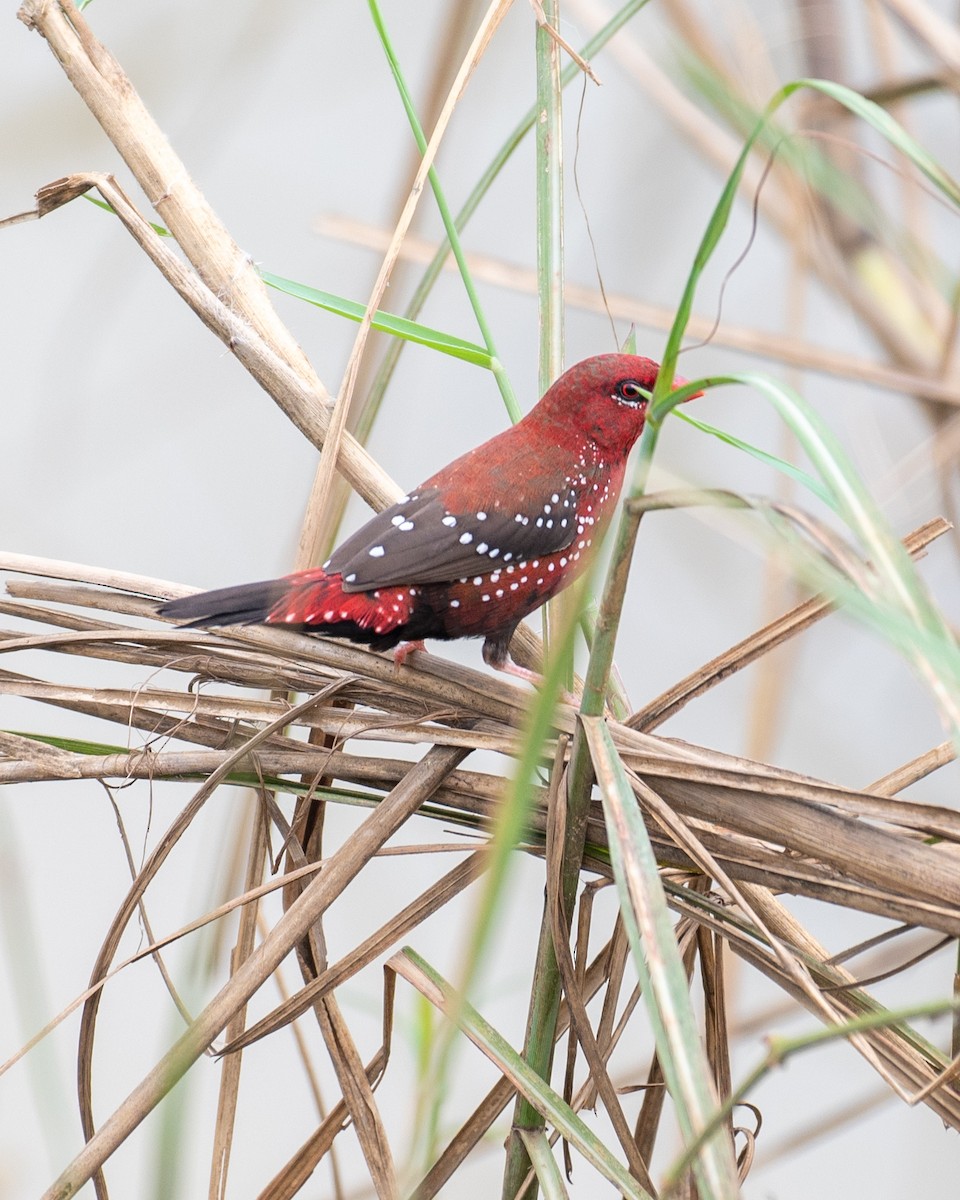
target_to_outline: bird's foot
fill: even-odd
[[[415,651],[421,651],[425,653],[429,653],[423,640],[404,642],[397,646],[393,654],[394,659],[395,671],[398,673],[401,666],[405,664],[408,657]]]
[[[542,675],[537,672],[519,665],[509,658],[488,663],[501,672],[523,680],[530,683],[538,690],[542,690],[544,679]],[[579,708],[581,697],[571,693],[561,687],[558,697],[561,703],[568,704],[575,708]]]

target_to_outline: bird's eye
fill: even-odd
[[[636,406],[647,401],[650,393],[634,380],[624,380],[617,384],[615,391],[615,398],[630,405]]]

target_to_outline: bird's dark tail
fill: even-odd
[[[195,627],[266,623],[271,612],[290,590],[290,581],[281,578],[257,582],[203,592],[166,602],[158,610],[158,614]]]

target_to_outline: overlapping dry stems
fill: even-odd
[[[47,1195],[64,1197],[92,1177],[105,1195],[104,1164],[198,1057],[214,1047],[226,1057],[211,1169],[211,1196],[225,1190],[243,1049],[287,1029],[300,1015],[313,1012],[333,1060],[341,1096],[260,1193],[272,1200],[295,1195],[352,1122],[378,1196],[399,1196],[401,1183],[374,1089],[389,1067],[396,971],[458,1021],[464,1014],[405,954],[394,953],[384,987],[382,1044],[364,1064],[339,1006],[338,989],[388,954],[482,875],[503,789],[503,773],[460,768],[474,750],[512,757],[523,736],[530,694],[507,683],[427,655],[411,669],[351,646],[265,629],[213,634],[157,628],[153,603],[183,590],[166,582],[14,555],[0,555],[9,595],[0,608],[18,627],[0,632],[0,692],[114,724],[117,745],[97,748],[39,734],[0,732],[0,783],[167,780],[198,788],[140,869],[103,942],[87,994],[79,1058],[86,1144]],[[657,736],[652,732],[683,706],[830,612],[829,604],[815,597],[723,654],[622,723],[606,721],[618,761],[627,772],[662,866],[688,978],[699,961],[707,1010],[707,1049],[718,1094],[732,1089],[723,949],[730,949],[822,1020],[845,1020],[880,1011],[880,1005],[790,913],[778,897],[794,894],[960,938],[960,817],[951,809],[897,799],[893,793],[952,759],[942,746],[859,791]],[[347,406],[367,327],[362,325],[339,411],[271,307],[256,272],[199,194],[117,64],[67,2],[27,0],[21,14],[44,37],[185,253],[191,267],[172,255],[110,176],[74,176],[41,193],[38,215],[96,186],[160,271],[314,443],[323,444],[333,421],[336,466],[371,504],[385,504],[399,491],[345,428]],[[177,1042],[106,1120],[93,1113],[91,1080],[99,997],[113,975],[120,941],[178,841],[220,783],[242,783],[258,797],[241,897],[208,916],[217,921],[239,903],[245,910],[231,971]],[[639,1016],[622,919],[601,931],[591,898],[612,876],[603,812],[598,800],[591,810],[575,946],[557,945],[566,994],[556,1036],[571,1030],[564,1091],[574,1113],[602,1098],[637,1186],[654,1189],[648,1170],[666,1101],[661,1063],[653,1058],[636,1125],[629,1127],[610,1067],[611,1054]],[[468,857],[399,903],[393,916],[331,963],[326,961],[321,920],[350,881],[370,870],[390,838],[418,815],[462,828]],[[960,1130],[960,1089],[946,1056],[901,1022],[851,1033],[859,1054],[905,1099],[927,1103],[948,1125]],[[439,1194],[511,1102],[519,1078],[504,1067],[502,1076],[453,1135],[416,1187],[419,1200]],[[289,793],[301,800],[294,826],[311,805],[352,804],[366,813],[350,837],[311,862],[276,797]],[[494,3],[463,66],[395,233],[366,316],[377,306],[429,164],[463,84],[507,5]],[[522,850],[545,860],[555,930],[563,929],[553,866],[562,832],[546,786],[537,791]],[[292,953],[304,964],[304,984],[247,1029],[245,1007]],[[703,136],[703,120],[628,40],[625,52],[689,136]],[[578,716],[561,704],[542,758],[558,789]],[[927,362],[898,340],[897,370],[878,366],[876,377],[892,386],[915,386]],[[286,910],[276,924],[257,933],[257,903],[271,887],[286,889]],[[63,654],[88,664],[88,684],[57,678]],[[935,28],[926,6],[899,4],[924,38]],[[48,677],[16,670],[18,653],[41,652]],[[282,852],[289,858],[282,880],[262,884],[265,863]],[[118,664],[141,674],[136,687],[101,682]],[[907,543],[916,554],[947,526],[933,521]],[[709,154],[735,154],[733,144],[712,130]],[[539,643],[525,630],[517,649],[535,662]],[[320,515],[313,507],[301,543],[312,548]],[[373,739],[387,751],[351,753],[349,742]],[[780,344],[780,357],[804,359],[805,346]],[[942,379],[926,388],[928,397],[953,398]],[[318,475],[315,499],[329,494],[330,468]],[[408,851],[426,863],[437,847],[421,843]],[[586,1004],[600,993],[603,1005],[594,1027]],[[587,1063],[587,1078],[575,1088],[580,1050]],[[740,1172],[749,1168],[753,1141],[747,1136]],[[939,50],[952,68],[953,36]],[[851,370],[824,354],[821,366]],[[877,315],[865,299],[857,311]]]
[[[455,768],[473,747],[511,752],[523,723],[525,693],[446,663],[439,675],[405,669],[365,652],[282,632],[245,630],[214,637],[181,630],[159,634],[123,619],[109,623],[88,616],[87,602],[123,613],[144,603],[126,593],[10,578],[11,593],[33,593],[0,606],[47,629],[67,622],[72,634],[4,634],[3,653],[44,645],[53,662],[63,652],[107,663],[118,657],[151,669],[159,658],[187,687],[85,688],[2,670],[0,690],[110,720],[124,733],[138,730],[144,745],[106,756],[64,749],[21,735],[0,749],[0,781],[99,779],[112,783],[136,778],[232,780],[303,792],[303,779],[335,778],[322,792],[326,799],[373,806],[373,816],[390,822],[391,796],[403,795],[400,821],[416,813],[482,831],[492,828],[502,785],[501,776]],[[658,796],[687,832],[684,838],[651,827],[660,861],[683,872],[671,897],[681,911],[719,936],[803,1003],[814,1000],[790,974],[794,960],[817,987],[829,986],[832,1008],[852,1015],[874,1005],[778,905],[771,892],[791,892],[960,935],[960,887],[956,886],[960,820],[951,810],[886,798],[887,787],[857,792],[611,724],[615,742],[643,797]],[[234,1049],[276,1032],[408,934],[481,872],[484,858],[476,853],[397,917],[232,1044]],[[268,935],[243,979],[233,976],[211,1018],[194,1025],[190,1055],[208,1045],[264,982],[298,934],[277,938],[280,925]],[[869,1056],[907,1090],[931,1083],[946,1064],[942,1056],[898,1031],[862,1035]],[[83,1171],[99,1163],[174,1080],[159,1069],[93,1138],[73,1169]],[[385,744],[432,746],[420,767],[403,758],[370,757],[301,741],[298,730],[324,729],[339,741],[369,733]],[[364,870],[383,843],[380,834],[362,850],[358,837],[324,865],[324,907],[339,890],[336,863],[347,853],[350,873]],[[598,807],[588,833],[587,871],[609,875],[603,820]],[[309,699],[294,709],[284,699],[237,698],[235,687],[259,689],[269,677]],[[949,1084],[927,1099],[948,1122],[960,1125],[960,1098]],[[163,858],[145,866],[115,928],[118,936]],[[546,807],[540,807],[529,822],[528,853],[546,853]],[[605,963],[600,982],[583,984],[587,995],[606,982],[616,996],[622,976],[622,952]],[[161,844],[165,856],[211,789],[206,784]],[[720,906],[698,888],[704,869],[727,894],[728,907]],[[780,960],[753,911],[776,914]],[[302,1152],[312,1164],[333,1139],[327,1124]],[[484,1107],[484,1120],[493,1121],[511,1096],[502,1090]],[[726,875],[751,896],[746,907],[721,884]],[[361,706],[346,713],[329,703],[343,692]],[[614,1009],[607,1005],[601,1046],[608,1046]],[[561,708],[557,728],[572,728],[573,713]],[[742,648],[740,662],[731,654],[729,671],[751,658]],[[94,973],[109,971],[112,950]],[[205,748],[176,750],[177,740]],[[7,555],[0,567],[23,565]]]

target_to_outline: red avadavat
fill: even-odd
[[[530,674],[508,660],[508,645],[519,622],[573,581],[606,527],[621,491],[628,454],[643,430],[649,393],[657,380],[658,364],[644,357],[608,353],[582,361],[564,373],[523,420],[443,468],[348,538],[321,567],[276,579],[206,592],[169,602],[160,609],[162,615],[204,626],[262,623],[344,638],[383,650],[428,639],[484,638],[483,659],[491,666],[528,678]]]

